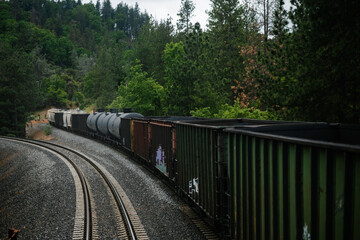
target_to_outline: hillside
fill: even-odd
[[[145,115],[188,115],[226,118],[241,117],[294,120],[360,123],[360,88],[359,84],[360,48],[359,6],[354,0],[339,8],[340,1],[296,1],[296,7],[286,12],[283,0],[270,0],[271,6],[265,16],[262,1],[249,6],[248,1],[229,1],[213,0],[207,28],[191,21],[192,13],[196,5],[190,0],[181,0],[180,20],[174,24],[171,19],[161,20],[153,19],[139,6],[129,7],[125,2],[112,7],[109,0],[86,4],[72,0],[60,1],[40,0],[0,1],[0,134],[23,136],[25,132],[25,124],[32,112],[50,106],[62,108],[88,107],[109,108],[132,108]]]

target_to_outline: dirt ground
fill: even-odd
[[[36,113],[35,116],[35,120],[33,120],[27,123],[26,128],[26,134],[27,138],[31,138],[37,140],[45,140],[47,141],[52,139],[55,138],[50,135],[46,136],[44,129],[48,123],[48,121],[46,118],[46,114],[48,109],[45,109],[41,111]]]

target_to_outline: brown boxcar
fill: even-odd
[[[132,151],[138,156],[146,161],[171,180],[174,181],[175,179],[176,168],[175,163],[175,151],[176,147],[175,136],[176,135],[173,123],[176,121],[189,121],[200,120],[200,118],[190,117],[183,117],[173,116],[171,117],[155,117],[139,119],[133,119],[131,124],[132,138]]]

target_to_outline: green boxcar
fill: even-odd
[[[222,210],[229,215],[229,229],[228,236],[233,239],[306,239],[335,240],[339,239],[356,240],[360,239],[360,127],[351,125],[331,125],[318,124],[314,125],[295,125],[264,127],[257,128],[250,131],[242,129],[228,129],[223,132],[224,155],[227,160],[227,168],[228,182],[226,195],[230,195],[227,209]]]
[[[254,128],[271,124],[280,124],[276,121],[265,121],[242,119],[218,120],[207,120],[187,122],[175,122],[176,138],[176,168],[175,180],[180,189],[198,205],[212,220],[218,231],[222,232],[227,229],[229,225],[227,208],[229,200],[227,193],[228,178],[227,169],[227,159],[223,156],[224,152],[221,147],[223,144],[223,129],[233,126],[248,128]]]

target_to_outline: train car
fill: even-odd
[[[281,124],[285,122],[277,121],[254,120],[246,119],[214,119],[210,120],[206,120],[186,122],[175,122],[176,138],[176,177],[175,181],[180,190],[194,202],[201,209],[202,209],[218,228],[219,232],[228,227],[226,221],[222,221],[224,218],[221,211],[221,206],[225,205],[228,199],[224,199],[223,193],[226,189],[227,173],[224,167],[226,164],[223,154],[222,147],[224,143],[222,139],[223,130],[227,128],[235,126],[250,129],[254,129],[261,126]]]
[[[60,112],[61,110],[62,109],[58,109],[52,108],[54,109],[49,109],[47,112],[47,118],[49,122],[51,125],[55,125],[55,114],[56,112]]]
[[[71,130],[77,133],[87,135],[87,134],[89,130],[86,123],[89,115],[88,113],[73,113],[71,116]]]
[[[176,142],[175,144],[176,132],[173,123],[176,121],[189,121],[200,120],[200,118],[193,117],[172,116],[168,117],[158,117],[134,118],[131,122],[131,131],[132,141],[131,148],[137,157],[138,156],[171,180],[171,181],[175,181],[175,162]]]
[[[89,128],[91,135],[94,135],[99,131],[97,126],[97,122],[100,116],[106,113],[102,112],[95,112],[93,113],[92,113],[88,116],[87,121],[87,127]]]
[[[110,117],[108,125],[108,129],[110,136],[110,137],[113,141],[114,142],[119,144],[120,138],[120,133],[121,115],[124,113],[122,112],[118,113],[116,113]]]
[[[87,112],[81,110],[78,108],[76,109],[71,109],[64,111],[63,112],[63,128],[67,129],[71,129],[72,128],[72,124],[71,117],[72,119],[72,114],[83,114]]]
[[[99,117],[97,123],[98,134],[99,132],[101,136],[107,139],[109,139],[111,135],[110,134],[109,127],[109,123],[110,119],[117,115],[115,114],[117,113],[106,112],[100,116]]]
[[[63,127],[63,116],[64,112],[63,111],[59,111],[54,113],[55,119],[55,126],[61,128]]]
[[[256,238],[267,239],[360,239],[360,126],[335,124],[309,124],[307,125],[281,125],[270,127],[263,127],[251,130],[231,128],[224,131],[223,138],[225,155],[222,161],[225,167],[224,176],[228,183],[223,194],[225,205],[219,209],[225,220],[229,222],[229,231],[225,233],[233,239],[251,239]]]
[[[143,118],[144,116],[138,113],[131,112],[133,113],[125,113],[120,116],[120,129],[119,133],[120,137],[120,142],[123,147],[129,151],[131,151],[131,126],[130,122],[132,118]]]
[[[68,118],[67,116],[71,114],[70,110],[64,110],[63,113],[63,121],[62,128],[67,129],[68,127]]]
[[[147,118],[135,118],[130,121],[131,138],[131,151],[135,153],[136,156],[153,165],[149,155],[150,155],[150,151],[149,147],[150,143],[150,136],[148,135],[151,135],[149,127],[149,121],[151,121]]]

